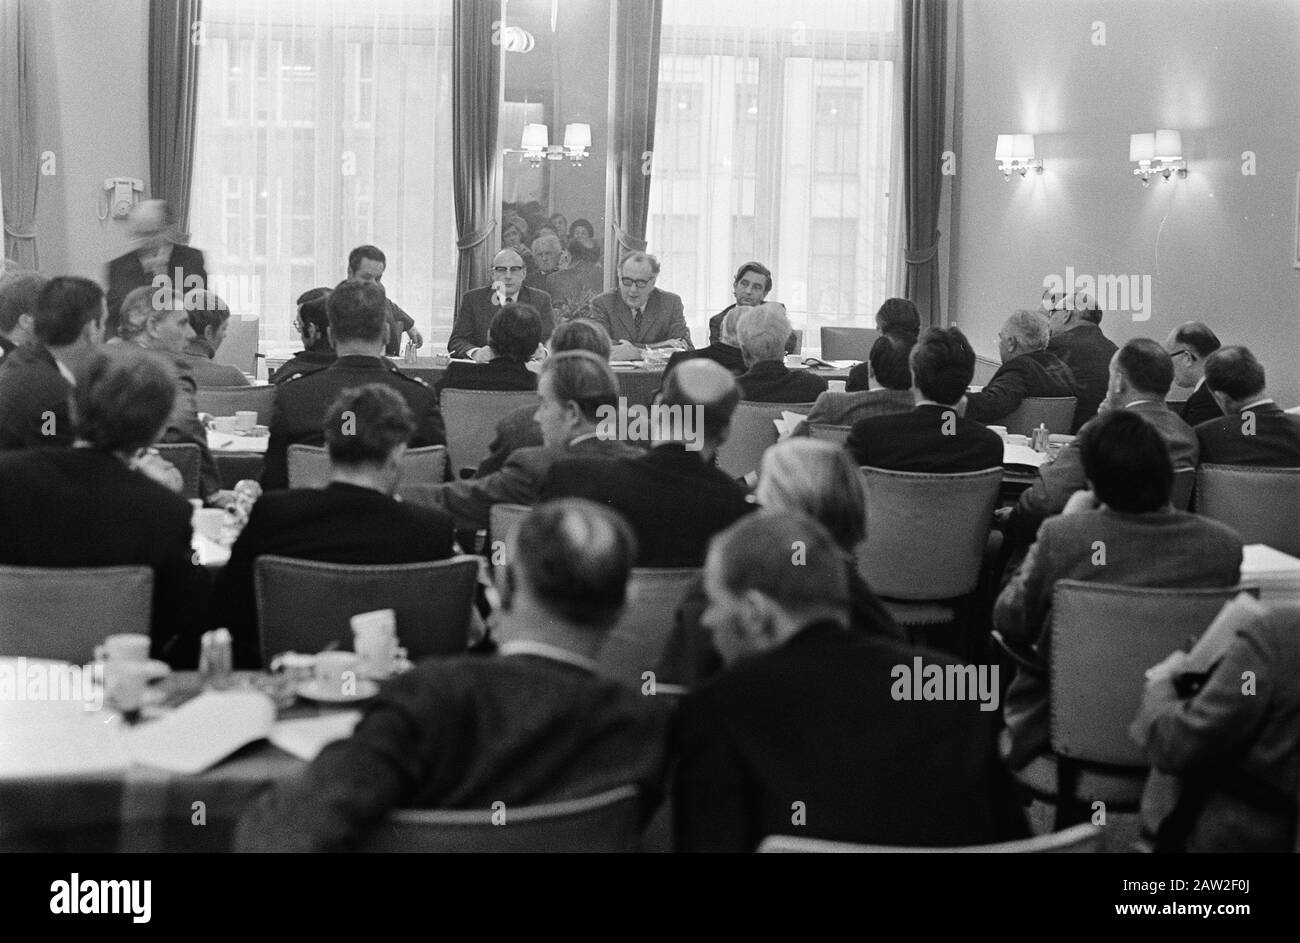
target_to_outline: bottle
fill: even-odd
[[[1033,432],[1032,443],[1033,450],[1044,453],[1048,451],[1048,447],[1050,440],[1050,434],[1044,422],[1039,425]]]
[[[204,633],[201,639],[201,649],[199,661],[199,673],[203,687],[218,690],[224,689],[229,686],[233,666],[231,634],[227,628],[220,628]]]

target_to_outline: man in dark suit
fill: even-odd
[[[34,337],[0,361],[0,450],[73,443],[73,430],[68,403],[77,376],[102,344],[107,317],[103,292],[96,284],[84,278],[60,277],[50,280],[37,297],[32,328]]]
[[[549,338],[554,326],[550,297],[545,291],[524,286],[525,264],[521,255],[513,249],[502,249],[493,259],[493,284],[487,287],[472,289],[462,297],[448,342],[448,351],[453,358],[487,362],[494,356],[488,342],[490,327],[495,314],[504,306],[517,303],[529,305],[538,312],[542,339]]]
[[[455,553],[452,518],[441,511],[398,502],[392,497],[401,476],[401,459],[416,425],[405,400],[388,386],[375,383],[342,391],[330,406],[323,427],[331,468],[330,483],[323,489],[296,489],[265,494],[258,500],[231,551],[230,561],[217,578],[216,595],[220,623],[232,631],[236,668],[258,668],[261,662],[254,584],[254,563],[258,556],[269,554],[341,564],[396,564],[442,560]]]
[[[1224,412],[1224,416],[1198,425],[1195,430],[1200,446],[1201,463],[1244,465],[1266,467],[1300,467],[1300,416],[1285,413],[1268,394],[1265,383],[1265,370],[1248,348],[1240,346],[1223,347],[1208,358],[1205,368],[1206,385]]]
[[[1106,411],[1080,433],[1083,467],[1092,491],[1077,491],[1060,515],[1044,522],[1025,560],[996,601],[992,624],[1010,643],[1021,648],[1026,659],[1039,665],[1038,671],[1018,670],[1008,691],[1004,713],[1011,740],[1006,762],[1016,769],[1049,748],[1049,671],[1053,588],[1058,580],[1069,579],[1148,587],[1229,587],[1238,581],[1243,547],[1237,534],[1222,523],[1171,508],[1170,501],[1174,470],[1162,437],[1152,424],[1131,409]],[[1105,565],[1098,565],[1098,546],[1105,547]]]
[[[381,284],[386,267],[386,255],[373,245],[363,245],[352,250],[348,257],[347,279]],[[400,353],[401,335],[407,333],[412,347],[419,348],[423,341],[413,318],[401,309],[392,299],[387,298],[388,337],[385,350],[386,354],[394,356]]]
[[[981,424],[961,415],[958,405],[974,374],[975,353],[961,331],[954,327],[945,329],[931,328],[921,338],[910,354],[916,407],[912,411],[880,415],[856,422],[845,445],[858,465],[901,471],[948,474],[970,472],[1002,466],[1004,444],[998,435]]]
[[[1099,329],[1102,312],[1087,294],[1077,293],[1065,296],[1053,304],[1049,312],[1050,339],[1046,349],[1069,367],[1078,386],[1078,400],[1070,432],[1074,433],[1087,421],[1096,415],[1098,407],[1107,395],[1109,363],[1117,348]]]
[[[791,370],[784,363],[785,343],[790,333],[790,324],[783,305],[768,302],[751,308],[740,320],[737,326],[737,333],[742,355],[748,368],[737,380],[744,401],[780,403],[812,403],[829,388],[826,379],[805,369]]]
[[[1191,321],[1183,324],[1173,330],[1166,341],[1165,348],[1173,361],[1175,375],[1174,382],[1181,388],[1191,388],[1193,393],[1178,407],[1179,414],[1188,425],[1194,427],[1204,422],[1222,417],[1222,410],[1205,383],[1205,363],[1207,358],[1222,346],[1214,332],[1202,322]]]
[[[75,402],[78,419],[75,448],[35,448],[0,454],[0,563],[13,566],[62,568],[67,567],[148,566],[154,570],[151,655],[179,669],[196,668],[200,634],[210,626],[208,577],[192,563],[190,503],[134,468],[138,453],[156,440],[170,416],[176,394],[175,378],[166,363],[132,346],[121,345],[92,352],[78,374]],[[96,298],[95,313],[103,313],[100,288],[87,280],[55,278],[46,291],[62,295],[73,289]],[[43,294],[41,310],[48,312],[51,299]]]
[[[685,424],[650,423],[652,435],[658,434],[646,456],[634,459],[573,458],[554,464],[538,489],[542,500],[563,497],[581,497],[601,503],[621,513],[633,527],[641,550],[636,565],[648,567],[686,567],[703,565],[708,540],[753,508],[737,483],[713,464],[718,447],[724,442],[740,395],[733,377],[717,364],[704,359],[685,362],[667,376],[663,390],[656,396],[656,405],[692,412],[690,436]]]
[[[709,344],[716,344],[723,340],[723,323],[728,314],[739,308],[753,307],[765,302],[773,286],[773,278],[770,269],[758,262],[753,261],[745,263],[739,268],[733,281],[733,291],[734,303],[709,319]]]
[[[673,791],[678,851],[752,852],[769,834],[901,846],[962,846],[1023,837],[1028,831],[1009,779],[998,763],[995,749],[998,678],[987,666],[960,666],[948,657],[887,638],[849,630],[849,593],[842,553],[819,523],[798,514],[766,512],[745,518],[713,541],[704,577],[710,605],[704,618],[728,670],[686,697],[679,707],[674,744],[680,757]],[[920,698],[922,671],[957,678],[940,698]],[[790,566],[791,546],[803,548],[799,566]]]
[[[387,329],[387,312],[383,288],[377,284],[350,280],[335,289],[328,302],[329,337],[339,356],[330,367],[286,382],[277,389],[270,427],[270,436],[261,483],[266,490],[288,487],[287,447],[295,442],[320,447],[325,441],[322,420],[329,405],[343,389],[379,382],[397,391],[408,404],[417,426],[410,443],[413,448],[445,444],[445,430],[435,394],[420,380],[406,375],[382,359]]]
[[[667,760],[668,714],[662,701],[598,676],[596,657],[626,604],[626,583],[635,557],[635,540],[617,516],[587,502],[563,501],[537,508],[522,521],[508,542],[502,613],[493,633],[500,639],[499,655],[431,658],[385,686],[350,738],[328,745],[300,776],[277,786],[246,814],[235,836],[236,851],[349,851],[394,808],[428,808],[490,811],[589,797],[625,784],[639,787],[643,819],[648,819],[662,793]]]
[[[219,296],[206,290],[197,290],[186,295],[185,306],[194,335],[180,355],[189,366],[198,389],[220,388],[251,385],[244,373],[235,365],[215,363],[214,358],[225,338],[231,313],[229,308]]]
[[[624,259],[619,270],[619,286],[617,290],[604,293],[593,300],[591,317],[605,328],[615,343],[611,356],[613,360],[643,360],[645,349],[670,347],[679,350],[693,350],[680,296],[656,288],[660,267],[658,259],[643,252],[633,252]]]
[[[531,391],[537,389],[537,374],[528,368],[528,363],[537,351],[540,340],[540,321],[537,311],[527,304],[508,304],[497,311],[490,326],[487,345],[492,354],[491,360],[481,363],[452,362],[433,388],[440,399],[443,389],[515,391]]]
[[[333,290],[323,287],[307,291],[296,300],[298,315],[294,325],[304,346],[303,350],[296,353],[269,376],[269,383],[278,384],[298,375],[315,372],[332,364],[338,358],[328,338],[328,299]]]
[[[871,348],[867,362],[855,367],[854,372],[866,367],[865,383],[859,390],[840,392],[828,390],[818,396],[806,420],[796,428],[794,435],[808,435],[808,425],[817,424],[851,426],[861,420],[874,416],[909,412],[915,407],[909,358],[916,339],[909,334],[894,332],[878,337]]]
[[[43,276],[33,272],[14,272],[0,278],[0,361],[12,351],[35,337],[33,329],[37,299],[48,280]]]
[[[746,372],[746,366],[739,344],[737,326],[743,314],[753,310],[753,306],[743,306],[738,304],[731,307],[724,312],[719,339],[700,349],[679,351],[672,354],[665,368],[665,375],[683,361],[696,358],[702,358],[712,360],[722,366],[734,375],[738,376]]]
[[[1004,324],[998,336],[1002,364],[982,391],[968,393],[966,415],[970,418],[987,424],[994,423],[1010,414],[1028,397],[1059,397],[1080,396],[1080,390],[1072,372],[1056,355],[1046,349],[1049,337],[1049,319],[1040,311],[1019,310],[1013,313]]]
[[[108,265],[107,273],[109,322],[107,326],[107,337],[116,336],[121,304],[133,289],[144,286],[159,288],[184,294],[192,290],[207,288],[207,276],[202,251],[175,241],[175,219],[171,207],[164,200],[147,200],[135,206],[128,217],[127,228],[137,247],[113,260]]]

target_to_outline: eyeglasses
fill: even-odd
[[[300,333],[304,330],[304,326],[300,319],[294,319],[292,322],[292,326],[294,330]]]
[[[626,277],[620,277],[621,286],[630,288],[634,286],[638,288],[645,288],[654,280],[653,276],[649,278],[637,279]]]
[[[494,266],[492,270],[496,275],[515,274],[521,273],[525,270],[523,266],[512,266],[508,267],[504,266]]]
[[[1188,349],[1184,348],[1170,353],[1169,355],[1171,359],[1180,355],[1187,355],[1189,359],[1194,359],[1193,353]]]

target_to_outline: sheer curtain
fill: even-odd
[[[758,260],[772,268],[775,284],[769,299],[785,303],[795,328],[805,330],[805,350],[818,347],[818,328],[830,325],[871,325],[878,304],[902,289],[900,48],[898,0],[770,0],[758,5],[741,0],[664,0],[656,136],[647,241],[663,265],[659,286],[682,295],[695,343],[708,343],[707,318],[732,303],[732,276],[743,261]]]
[[[191,244],[204,251],[213,289],[225,294],[236,314],[260,314],[263,350],[274,357],[300,346],[292,327],[296,296],[314,286],[333,286],[345,277],[348,251],[361,244],[376,244],[388,257],[383,282],[391,298],[416,320],[418,328],[435,348],[448,336],[455,302],[456,228],[452,193],[452,1],[443,0],[204,0],[198,119],[191,210]]]

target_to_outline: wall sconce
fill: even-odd
[[[1012,173],[1019,173],[1023,178],[1032,167],[1038,174],[1043,173],[1043,160],[1035,157],[1034,135],[1030,134],[998,134],[997,139],[995,158],[1004,179],[1008,182]]]
[[[1183,158],[1181,135],[1179,131],[1163,129],[1152,133],[1137,133],[1130,136],[1130,161],[1137,163],[1138,167],[1131,172],[1141,178],[1144,187],[1149,187],[1151,176],[1158,174],[1168,181],[1175,172],[1181,178],[1187,177],[1187,163]]]
[[[564,145],[549,143],[549,130],[545,124],[529,123],[523,129],[520,148],[504,150],[508,154],[520,154],[534,168],[539,168],[544,161],[561,161],[567,159],[575,166],[581,166],[582,160],[588,157],[591,144],[591,129],[588,123],[573,123],[566,125]]]

